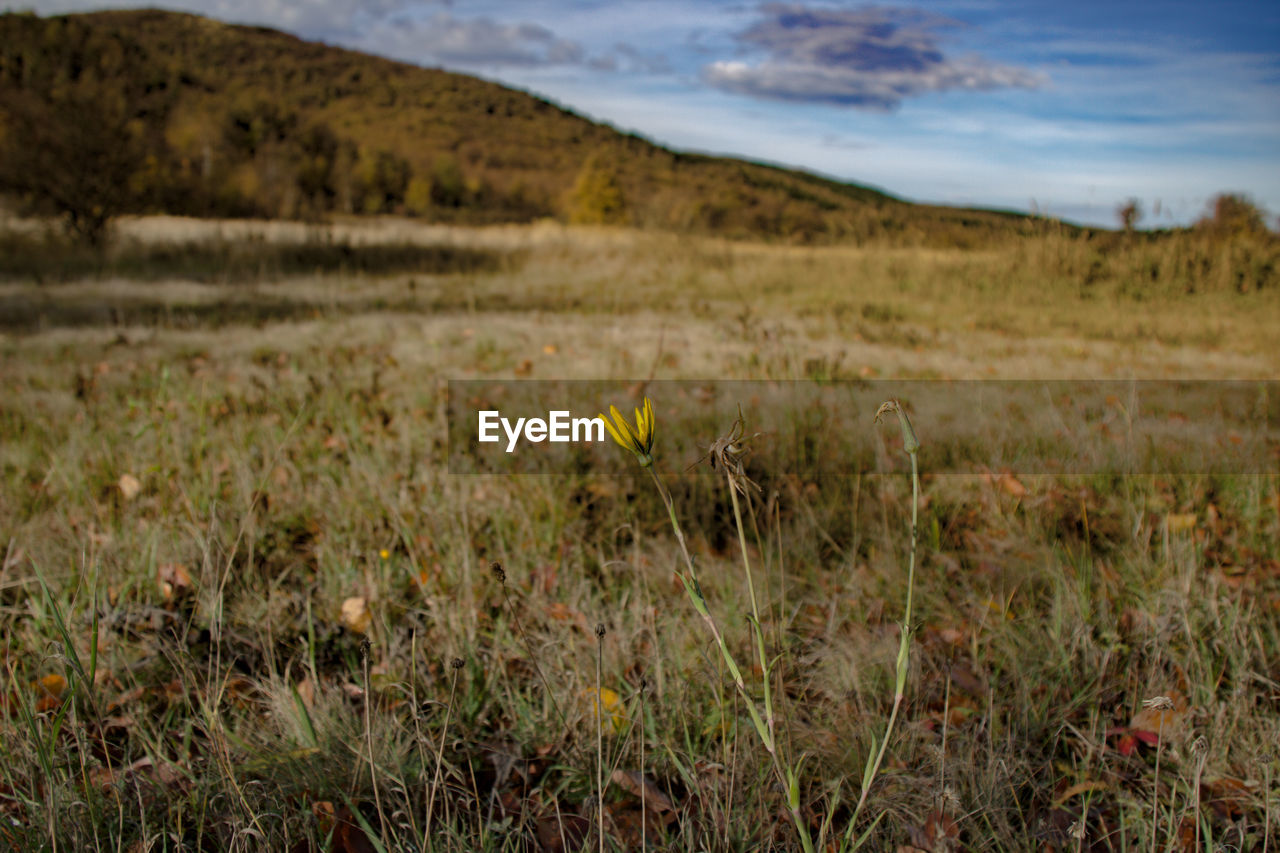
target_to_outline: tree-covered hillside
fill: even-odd
[[[1047,221],[1002,213],[913,205],[868,188],[760,164],[675,152],[586,119],[537,97],[465,75],[423,68],[299,39],[270,29],[235,26],[188,14],[141,9],[43,18],[28,14],[0,15],[0,184],[27,203],[80,192],[84,228],[93,229],[97,218],[125,211],[160,211],[197,215],[317,218],[333,213],[404,213],[447,222],[526,221],[543,217],[800,240],[884,238],[910,244],[975,245],[995,236],[1050,228]],[[33,176],[59,183],[54,192],[32,191]]]

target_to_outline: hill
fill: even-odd
[[[1063,227],[1055,222],[1013,214],[911,204],[870,188],[763,164],[673,151],[584,118],[538,97],[465,75],[410,65],[301,39],[270,29],[230,25],[195,15],[152,10],[128,10],[42,18],[27,14],[0,15],[0,104],[39,104],[68,114],[61,126],[114,126],[139,149],[133,158],[112,160],[122,186],[99,193],[134,210],[191,214],[318,218],[334,213],[404,212],[437,221],[471,223],[516,222],[548,217],[746,236],[825,241],[879,239],[918,245],[978,245],[998,236]],[[28,119],[29,133],[60,126],[56,116]],[[119,153],[120,143],[101,146]]]

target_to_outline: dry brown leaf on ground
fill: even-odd
[[[1169,701],[1164,703],[1153,700],[1135,713],[1129,724],[1129,728],[1137,738],[1154,746],[1161,738],[1167,741],[1179,741],[1185,736],[1184,723],[1188,714],[1188,707],[1185,697],[1178,691],[1170,691],[1167,696],[1161,697]],[[1155,740],[1151,740],[1146,734],[1154,735]]]
[[[348,807],[342,806],[337,811],[334,817],[334,828],[330,853],[375,853],[379,848],[373,844],[360,825],[359,820]]]
[[[136,497],[140,492],[142,488],[140,481],[131,474],[125,473],[120,476],[117,485],[125,502],[130,501]]]
[[[1256,783],[1247,782],[1233,777],[1220,777],[1203,781],[1202,786],[1206,796],[1202,797],[1218,815],[1229,820],[1236,820],[1244,814],[1253,796],[1253,791],[1258,787]]]
[[[670,799],[651,781],[638,771],[625,771],[618,768],[611,776],[611,782],[627,792],[638,798],[643,798],[645,808],[657,814],[674,816],[675,808]]]
[[[379,849],[368,837],[361,826],[359,819],[347,805],[336,806],[333,802],[325,800],[311,802],[311,812],[320,836],[329,840],[330,847],[322,848],[328,853],[371,853]],[[290,849],[292,853],[308,853],[320,849],[308,842],[301,842]]]
[[[368,632],[372,619],[372,615],[365,598],[361,597],[350,597],[345,600],[341,607],[341,620],[344,626],[353,633],[364,634]]]
[[[168,563],[160,566],[157,570],[157,584],[162,596],[166,603],[174,601],[184,596],[192,587],[192,580],[190,574],[184,566],[174,563]]]
[[[541,850],[547,853],[564,853],[581,850],[586,840],[592,831],[592,823],[582,816],[574,814],[560,814],[541,818],[536,821],[535,832]]]
[[[927,816],[923,827],[913,826],[908,829],[912,845],[906,849],[920,850],[926,853],[950,853],[958,848],[959,840],[959,825],[943,809],[935,809]]]
[[[297,693],[299,699],[307,710],[314,710],[316,690],[314,682],[308,677],[303,677],[294,687]]]
[[[1011,496],[1018,498],[1025,497],[1028,493],[1028,489],[1011,473],[1005,472],[1000,475],[998,480],[998,484],[1002,490]]]

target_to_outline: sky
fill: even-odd
[[[160,5],[229,21],[276,27],[309,38],[427,66],[465,72],[537,94],[581,114],[667,146],[780,164],[879,188],[908,200],[1037,212],[1081,223],[1115,226],[1117,207],[1131,197],[1141,202],[1144,227],[1186,224],[1202,216],[1212,195],[1226,191],[1244,193],[1270,212],[1273,226],[1280,211],[1280,2],[1194,1],[941,0],[915,3],[779,2],[637,0],[160,0]],[[49,14],[130,5],[92,0],[25,0],[7,7]]]

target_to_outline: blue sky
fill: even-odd
[[[230,21],[280,27],[296,34],[428,66],[464,71],[542,95],[578,112],[672,147],[726,154],[796,166],[879,188],[913,200],[1047,212],[1073,221],[1115,225],[1115,207],[1129,196],[1141,200],[1147,226],[1194,222],[1217,191],[1246,192],[1275,215],[1280,213],[1280,4],[1272,2],[1015,2],[960,0],[908,4],[639,0],[370,0],[167,0],[164,4]],[[10,7],[52,13],[122,5],[81,0],[30,0]]]

